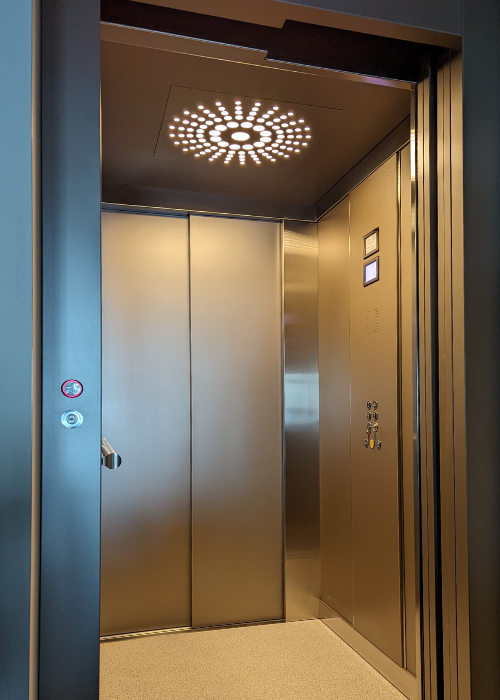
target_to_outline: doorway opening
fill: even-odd
[[[418,579],[415,553],[416,329],[416,270],[412,200],[415,155],[411,134],[413,86],[264,60],[257,51],[104,25],[102,39],[103,255],[103,435],[123,459],[119,470],[102,470],[101,698],[172,697],[325,697],[417,698]]]

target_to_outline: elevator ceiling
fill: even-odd
[[[232,61],[226,47],[212,49],[212,57],[193,55],[191,42],[180,51],[119,42],[115,39],[102,44],[103,201],[136,205],[235,213],[297,217],[306,216],[316,202],[390,132],[408,116],[410,111],[410,91],[385,85],[345,80],[338,74],[283,64],[273,65],[255,61],[255,52],[233,52]],[[222,108],[234,118],[236,101],[241,103],[244,118],[253,114],[253,127],[258,117],[266,117],[262,125],[269,130],[273,115],[263,114],[275,107],[277,115],[295,121],[293,135],[271,131],[274,151],[257,150],[244,153],[242,145],[230,162],[226,162],[232,141],[230,129],[219,141],[228,147],[216,157],[196,140],[196,134],[210,146],[214,146],[207,130],[216,128],[215,122],[204,132],[197,120],[205,118],[201,106],[217,115],[220,126],[225,124]],[[179,141],[179,131],[171,138],[169,129],[179,128],[186,116],[184,110],[197,115],[190,135],[193,145]],[[248,150],[259,137],[247,121]],[[277,151],[292,137],[286,147],[293,149],[285,157]],[[300,126],[309,130],[296,133]]]

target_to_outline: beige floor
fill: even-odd
[[[400,693],[319,620],[291,623],[169,634],[102,643],[101,648],[101,700],[406,700]]]

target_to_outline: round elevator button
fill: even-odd
[[[76,398],[82,394],[83,390],[83,385],[77,380],[71,379],[65,381],[62,385],[61,390],[64,395],[69,398]]]
[[[61,417],[61,422],[64,427],[71,428],[76,428],[82,425],[83,421],[83,417],[81,413],[77,411],[68,411],[63,413]]]

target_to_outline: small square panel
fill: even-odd
[[[363,268],[363,286],[367,286],[379,280],[379,257],[376,258],[368,262],[364,263]]]
[[[379,228],[377,228],[372,231],[364,236],[364,258],[367,258],[376,253],[379,252]]]

